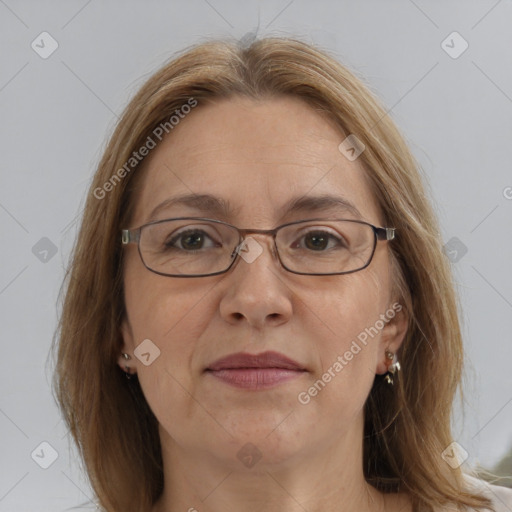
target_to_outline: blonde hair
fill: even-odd
[[[134,206],[134,194],[142,175],[142,165],[135,166],[100,199],[93,191],[103,188],[159,125],[193,97],[200,104],[238,96],[260,100],[286,95],[301,99],[337,124],[342,134],[354,134],[367,147],[360,157],[386,225],[397,228],[397,237],[390,246],[397,297],[409,316],[408,332],[399,352],[403,369],[393,388],[386,387],[381,378],[376,378],[365,407],[364,470],[367,481],[384,492],[409,492],[415,506],[434,511],[446,503],[480,508],[491,504],[487,499],[465,490],[461,469],[451,469],[440,454],[453,441],[450,426],[452,403],[461,379],[463,350],[456,299],[449,264],[443,253],[438,224],[426,195],[417,164],[390,117],[361,80],[331,57],[309,45],[290,38],[269,38],[255,41],[248,47],[225,41],[213,41],[194,46],[164,66],[145,83],[126,108],[106,148],[87,197],[82,222],[65,282],[66,287],[59,327],[54,387],[63,415],[78,446],[98,501],[108,512],[149,511],[163,489],[163,468],[157,421],[147,403],[136,378],[128,382],[116,363],[121,350],[120,324],[125,314],[122,276],[123,258],[119,230],[129,225]]]

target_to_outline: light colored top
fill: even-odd
[[[470,488],[476,490],[477,493],[483,495],[491,500],[496,512],[512,512],[512,489],[496,485],[493,485],[465,473],[465,478],[467,481]]]

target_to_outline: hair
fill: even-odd
[[[398,235],[389,246],[396,297],[408,315],[408,329],[399,353],[403,368],[392,389],[377,375],[365,405],[363,468],[367,481],[383,492],[408,492],[416,509],[432,511],[443,505],[490,507],[490,500],[466,490],[461,469],[450,469],[441,454],[452,441],[451,424],[452,405],[462,377],[463,349],[456,296],[449,263],[443,252],[439,228],[418,166],[396,126],[364,81],[323,51],[291,38],[264,38],[249,45],[223,40],[210,41],[188,48],[151,76],[128,104],[109,141],[96,171],[87,197],[80,228],[63,285],[64,298],[54,346],[56,350],[54,393],[79,451],[99,504],[110,512],[149,511],[163,491],[163,467],[157,420],[146,401],[137,378],[127,380],[117,364],[122,345],[120,325],[126,314],[123,295],[123,254],[119,230],[128,226],[134,210],[135,196],[142,174],[144,160],[124,174],[119,172],[158,126],[193,98],[200,104],[238,97],[262,101],[283,96],[298,98],[340,127],[340,138],[353,133],[366,147],[357,160],[365,167],[367,179],[387,226],[395,226]],[[114,175],[124,178],[112,182]]]

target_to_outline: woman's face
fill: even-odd
[[[351,274],[326,276],[297,275],[284,270],[274,254],[272,237],[253,233],[256,259],[239,257],[237,263],[224,275],[190,278],[165,277],[146,270],[134,244],[127,246],[124,276],[127,317],[122,325],[123,351],[131,354],[130,368],[137,373],[144,394],[159,423],[163,450],[238,468],[243,464],[293,464],[294,458],[360,445],[364,404],[376,375],[387,372],[386,348],[396,353],[404,333],[405,317],[392,307],[390,264],[387,243],[378,242],[372,262],[367,268]],[[364,221],[381,227],[383,221],[358,160],[350,161],[337,149],[345,137],[334,126],[299,99],[283,98],[255,102],[247,99],[224,100],[212,105],[199,105],[149,154],[131,227],[147,223],[155,208],[169,199],[186,194],[210,195],[231,206],[224,214],[194,205],[178,204],[160,207],[152,217],[157,220],[186,216],[220,219],[242,228],[268,229],[297,220],[322,217],[357,219],[355,211],[338,206],[286,211],[285,206],[295,199],[331,196],[353,204]],[[298,363],[299,369],[260,370],[260,378],[271,379],[266,387],[254,380],[255,370],[213,370],[215,361],[235,353],[260,354],[268,351],[277,352]],[[145,354],[140,360],[133,352],[146,339],[140,350]]]

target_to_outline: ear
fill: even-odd
[[[130,325],[127,318],[125,317],[121,324],[120,330],[121,334],[122,342],[121,350],[118,356],[117,361],[118,366],[125,372],[132,374],[136,373],[136,367],[133,354],[134,349],[133,338],[133,333]],[[122,355],[127,353],[130,359],[127,359]]]
[[[382,375],[388,372],[388,367],[392,361],[386,357],[386,351],[396,354],[401,346],[407,332],[408,327],[409,315],[405,307],[399,302],[394,302],[392,306],[387,311],[385,316],[389,319],[383,328],[379,344],[379,349],[376,373]]]

